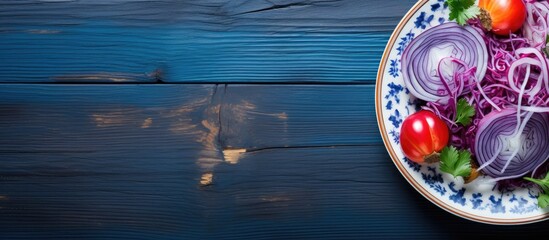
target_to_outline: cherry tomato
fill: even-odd
[[[480,8],[486,10],[490,16],[492,28],[492,32],[498,35],[507,36],[511,33],[517,31],[523,24],[526,18],[526,9],[525,5],[522,0],[480,0],[478,4]]]
[[[402,124],[400,139],[401,146],[405,156],[411,160],[418,163],[431,162],[432,160],[431,156],[435,155],[443,149],[447,145],[449,138],[449,131],[447,125],[440,118],[430,111],[422,110],[407,117]]]

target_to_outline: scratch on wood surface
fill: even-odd
[[[325,4],[329,4],[340,1],[338,0],[289,0],[266,0],[262,1],[245,1],[241,2],[235,1],[238,4],[231,3],[232,8],[240,9],[241,12],[231,15],[234,16],[243,15],[247,14],[264,12],[277,10],[281,10],[301,8],[321,5]]]
[[[270,196],[264,196],[260,198],[262,201],[269,202],[277,202],[290,201],[293,199],[286,195],[272,195]]]
[[[253,13],[263,12],[266,11],[279,10],[287,8],[298,7],[305,7],[311,4],[306,2],[308,1],[300,2],[296,2],[284,4],[278,4],[268,0],[266,1],[272,4],[272,5],[268,7],[258,9],[244,12],[238,13],[233,16],[248,14]]]
[[[96,113],[91,115],[91,116],[96,124],[97,127],[103,127],[120,125],[127,124],[130,119],[129,119],[123,115],[125,114],[121,111],[112,111],[108,113]]]
[[[26,32],[32,34],[57,34],[62,32],[59,30],[43,29],[31,29],[26,31]]]
[[[274,117],[280,120],[288,120],[288,114],[284,112],[278,113],[268,113],[255,111],[251,111],[248,113],[252,113],[256,115],[262,115]]]
[[[223,155],[225,162],[232,164],[237,164],[242,156],[241,154],[246,152],[246,149],[227,149],[223,150]]]
[[[127,82],[141,80],[148,78],[147,75],[143,74],[116,73],[115,73],[95,73],[91,74],[80,74],[70,75],[56,76],[52,78],[58,82],[116,82],[118,83],[123,82]]]
[[[200,180],[200,185],[203,186],[207,186],[212,184],[213,180],[213,173],[209,172],[205,172],[207,173],[203,173]]]
[[[144,120],[142,126],[141,124],[141,128],[148,128],[152,125],[153,121],[153,119],[149,117],[150,118],[148,118]]]
[[[67,83],[75,82],[82,83],[92,83],[97,82],[101,83],[106,82],[120,83],[129,82],[152,82],[161,83],[163,82],[164,74],[163,69],[158,68],[153,71],[148,73],[136,73],[114,72],[101,72],[85,74],[71,74],[59,76],[54,76],[53,78],[56,82]]]
[[[288,119],[288,115],[284,112],[283,112],[281,113],[280,113],[276,115],[278,119],[282,120],[286,120]]]
[[[96,127],[102,128],[107,127],[118,127],[123,126],[133,128],[147,128],[151,126],[153,122],[153,118],[147,117],[146,109],[137,108],[133,107],[129,107],[125,108],[119,108],[113,109],[94,112],[90,116],[92,120]]]

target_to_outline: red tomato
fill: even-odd
[[[400,139],[401,146],[405,156],[411,160],[420,163],[427,161],[430,161],[426,158],[429,157],[435,153],[439,152],[447,145],[449,138],[449,131],[447,125],[440,118],[430,111],[422,110],[407,117],[402,124]]]
[[[489,13],[492,23],[492,32],[498,35],[507,36],[511,33],[517,31],[523,24],[526,18],[526,8],[522,0],[480,0],[478,4],[480,8],[485,10]]]

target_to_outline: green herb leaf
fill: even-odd
[[[541,49],[541,50],[545,55],[549,57],[549,49],[548,45],[549,41],[549,35],[547,35],[546,38],[545,44]]]
[[[457,23],[461,25],[465,25],[468,20],[477,16],[480,14],[480,8],[475,5],[475,0],[446,0],[450,10],[449,17],[450,20],[456,20]]]
[[[464,126],[468,126],[471,122],[472,118],[475,114],[475,109],[470,105],[468,103],[464,98],[458,100],[457,104],[456,113],[456,118],[455,123],[460,123]]]
[[[458,151],[455,147],[451,146],[449,147],[445,147],[442,151],[440,155],[440,162],[441,160],[440,169],[442,171],[448,173],[456,177],[460,176],[462,177],[466,177],[470,175],[472,170],[470,160],[471,162],[471,153],[467,150],[462,150]]]
[[[549,206],[549,195],[547,194],[540,194],[538,197],[538,206],[541,208],[547,208],[545,207]]]
[[[536,179],[528,177],[525,177],[524,179],[535,183],[539,185],[543,191],[545,193],[541,193],[538,197],[538,206],[541,208],[546,208],[549,204],[549,174],[548,174],[542,179]]]
[[[547,47],[542,47],[541,51],[548,57],[549,57],[549,48]]]
[[[536,179],[528,177],[525,177],[524,179],[535,183],[539,185],[542,189],[544,192],[549,194],[549,174],[548,174],[542,179]]]

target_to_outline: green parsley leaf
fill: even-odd
[[[446,0],[450,10],[449,17],[450,20],[456,20],[457,23],[461,25],[465,25],[468,20],[477,16],[480,14],[480,8],[475,5],[475,0]]]
[[[543,191],[545,193],[541,193],[538,197],[538,205],[540,208],[544,208],[548,206],[549,206],[549,174],[548,174],[542,179],[533,179],[535,178],[525,177],[524,179],[535,183],[539,185]]]
[[[458,100],[457,104],[456,113],[456,118],[455,123],[460,123],[464,126],[468,126],[471,122],[472,118],[475,114],[475,109],[470,105],[468,103],[464,98]]]
[[[477,6],[470,6],[472,7],[465,9],[461,14],[460,13],[456,19],[456,23],[457,22],[461,25],[465,25],[466,21],[477,16],[480,14],[480,8]]]
[[[456,177],[460,176],[462,177],[466,177],[470,175],[472,170],[470,160],[471,162],[471,153],[467,150],[462,150],[458,151],[455,147],[451,146],[449,147],[445,147],[442,151],[440,155],[440,162],[441,160],[440,169],[442,171],[448,173]]]

